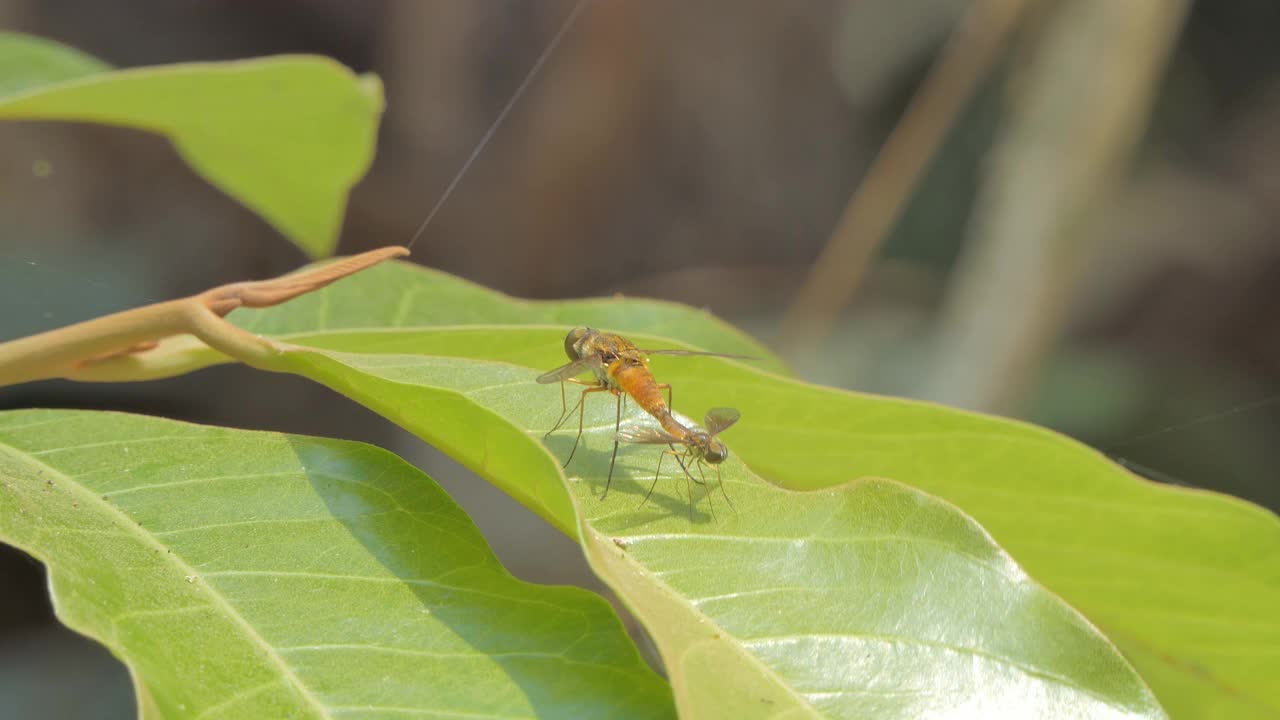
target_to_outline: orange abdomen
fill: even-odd
[[[667,431],[680,437],[684,437],[685,428],[675,421],[668,408],[660,388],[654,377],[644,365],[620,362],[609,369],[609,373],[619,388],[630,396],[647,412],[658,420]]]
[[[630,396],[645,410],[656,417],[666,414],[668,409],[664,399],[655,379],[645,366],[640,365],[620,363],[616,368],[610,368],[610,374],[619,387]]]

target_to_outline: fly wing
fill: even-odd
[[[592,355],[571,362],[543,374],[536,379],[538,383],[547,384],[558,382],[562,382],[602,366],[599,356]]]
[[[694,351],[674,349],[661,349],[649,350],[645,349],[639,351],[647,355],[693,356],[703,356],[724,358],[728,359],[751,360],[758,360],[758,358],[752,356],[700,351]]]
[[[681,442],[678,438],[660,429],[651,427],[640,427],[621,430],[617,434],[618,439],[630,443],[653,444],[675,444]]]
[[[705,427],[708,433],[713,436],[717,435],[722,432],[735,423],[740,419],[740,412],[733,408],[717,407],[709,410],[705,417]]]

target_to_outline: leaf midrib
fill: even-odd
[[[33,456],[6,443],[0,443],[0,447],[16,459],[38,469],[43,469],[64,481],[74,495],[79,497],[82,506],[90,506],[106,516],[119,521],[118,525],[125,533],[134,537],[139,542],[153,549],[183,577],[204,577],[197,569],[186,562],[168,546],[162,543],[121,510],[89,490],[76,479],[52,466],[45,464]],[[261,649],[270,662],[277,667],[284,679],[295,688],[298,694],[324,718],[332,718],[325,706],[291,669],[271,644],[267,642],[224,596],[206,582],[197,582],[197,587],[202,589],[216,608],[220,608],[230,620],[241,628],[246,638]]]

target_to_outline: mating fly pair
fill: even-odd
[[[539,383],[561,382],[562,415],[547,435],[560,428],[576,408],[579,414],[579,428],[573,447],[564,465],[568,465],[576,452],[583,430],[586,396],[592,393],[611,392],[617,399],[614,446],[603,499],[608,493],[620,440],[636,443],[669,445],[662,455],[673,455],[685,474],[687,482],[705,483],[705,476],[700,480],[693,477],[687,465],[696,464],[701,476],[703,463],[715,466],[718,478],[720,465],[728,456],[728,448],[715,437],[739,419],[739,411],[729,408],[715,408],[707,413],[705,429],[686,426],[675,418],[671,410],[671,388],[669,384],[659,384],[648,369],[648,356],[652,354],[717,357],[747,359],[742,356],[670,349],[641,350],[628,340],[616,334],[603,333],[588,327],[578,327],[569,332],[564,341],[565,351],[571,362],[537,377]],[[628,395],[658,422],[661,427],[621,430],[622,408]],[[568,408],[564,392],[566,381],[586,386],[574,408]],[[654,481],[641,504],[648,499],[656,486],[661,466],[661,455]],[[577,376],[589,372],[594,376],[593,381],[580,380]],[[692,487],[690,483],[690,510],[692,514]],[[727,493],[721,483],[721,491],[730,503]],[[683,451],[676,451],[676,445],[684,445]],[[664,402],[662,390],[668,394]]]

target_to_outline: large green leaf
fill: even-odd
[[[593,404],[571,479],[572,499],[565,497],[557,459],[566,455],[574,433],[554,437],[555,458],[537,440],[561,412],[558,389],[534,383],[535,370],[510,364],[419,355],[347,353],[301,349],[285,353],[283,361],[295,371],[336,388],[413,430],[553,519],[561,520],[567,504],[575,503],[592,564],[641,617],[663,653],[682,713],[700,717],[764,717],[798,715],[846,718],[964,717],[979,711],[994,717],[1164,717],[1152,694],[1111,644],[1069,606],[1034,583],[979,527],[951,505],[896,483],[869,480],[821,492],[796,493],[773,486],[752,475],[737,461],[725,464],[723,479],[736,512],[722,498],[718,513],[709,515],[715,495],[701,498],[693,521],[676,489],[690,486],[668,472],[651,505],[637,507],[657,457],[653,447],[627,448],[607,501],[596,498],[609,464],[614,412],[612,403]],[[648,416],[633,412],[626,422],[643,424]]]
[[[0,538],[31,553],[48,565],[57,613],[69,626],[98,639],[130,666],[147,717],[255,718],[516,717],[662,717],[672,713],[670,690],[641,660],[605,601],[583,590],[536,586],[514,579],[500,566],[473,525],[437,485],[386,451],[355,443],[204,427],[139,416],[69,411],[0,412]]]
[[[655,373],[676,387],[675,405],[692,416],[718,404],[739,407],[744,418],[731,432],[731,446],[765,479],[796,488],[821,488],[862,476],[889,477],[945,498],[976,518],[1030,574],[1080,609],[1118,644],[1177,718],[1269,718],[1280,713],[1280,615],[1280,524],[1274,514],[1231,497],[1153,484],[1136,477],[1078,442],[1030,425],[921,403],[862,395],[803,384],[742,363],[706,359],[654,357]],[[427,272],[398,267],[342,282],[298,304],[242,316],[245,326],[275,334],[309,333],[294,341],[364,353],[418,353],[503,361],[544,370],[562,362],[560,328],[496,326],[484,322],[545,323],[555,316],[566,325],[584,322],[633,334],[638,343],[653,346],[688,345],[721,351],[759,354],[710,322],[667,322],[642,335],[652,311],[646,303],[603,301],[523,303]],[[568,530],[568,519],[544,501],[541,512]],[[696,311],[666,307],[679,318],[695,317]],[[539,402],[559,409],[559,396]],[[529,492],[503,485],[519,498]],[[512,314],[531,307],[530,317]]]
[[[675,406],[694,417],[716,404],[741,408],[744,419],[727,434],[730,446],[766,479],[795,488],[821,488],[868,475],[895,479],[945,498],[977,518],[1032,576],[1081,610],[1123,650],[1176,718],[1272,718],[1280,707],[1280,689],[1272,681],[1280,664],[1280,562],[1280,523],[1273,514],[1229,497],[1156,485],[1140,480],[1076,442],[1033,426],[913,402],[860,395],[796,382],[745,363],[699,358],[654,358],[655,373],[675,386]],[[625,332],[645,346],[679,345],[761,355],[758,347],[701,313],[673,305],[630,301],[524,303],[436,273],[401,266],[379,268],[282,307],[255,313],[235,312],[231,318],[254,330],[333,350],[375,354],[430,355],[510,362],[525,368],[546,369],[564,362],[561,339],[568,324],[585,323]],[[350,368],[325,380],[413,428],[424,412],[438,413],[461,426],[455,439],[417,430],[577,537],[570,499],[549,474],[527,471],[546,459],[524,442],[552,424],[561,404],[554,387],[528,400],[546,414],[530,425],[510,424],[493,407],[457,395],[440,378],[407,394],[399,383],[343,385]],[[605,432],[612,406],[595,398],[589,406],[597,434]],[[495,393],[521,398],[534,371]],[[192,368],[219,360],[206,350],[182,359]],[[564,458],[572,436],[554,435],[548,442]],[[569,470],[599,481],[598,471],[575,464]],[[666,503],[663,510],[679,515],[680,503]],[[454,369],[464,377],[470,365]]]
[[[337,241],[350,189],[371,164],[382,99],[380,82],[373,75],[357,76],[340,64],[322,57],[294,56],[215,63],[192,63],[114,71],[75,51],[48,42],[10,33],[0,33],[0,119],[91,122],[132,127],[168,136],[184,159],[210,182],[263,217],[313,257],[331,253]]]

